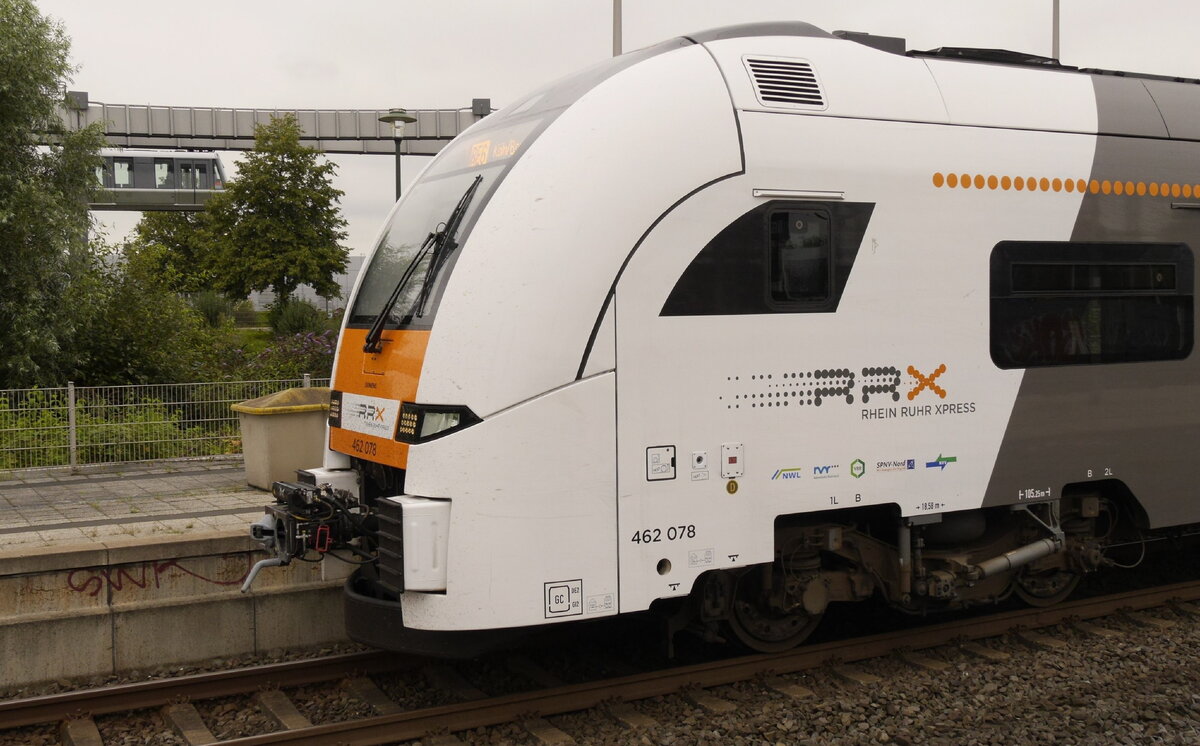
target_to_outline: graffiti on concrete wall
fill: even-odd
[[[67,577],[67,585],[73,591],[95,597],[107,588],[114,592],[137,589],[159,589],[176,577],[189,576],[208,584],[219,586],[239,586],[244,580],[252,564],[250,555],[226,555],[220,559],[245,559],[245,567],[237,578],[210,577],[187,566],[187,559],[150,560],[141,563],[111,567],[101,567],[72,570]]]

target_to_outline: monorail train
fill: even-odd
[[[211,195],[224,190],[225,174],[218,154],[210,151],[166,151],[107,148],[99,151],[104,163],[96,167],[96,177],[101,189],[95,201],[91,205],[92,209],[122,210],[201,210]]]
[[[1134,557],[1149,538],[1187,533],[1200,518],[1192,470],[1200,437],[1200,366],[1193,354],[1195,265],[1191,244],[1200,239],[1200,86],[1194,81],[1081,69],[999,50],[886,51],[875,37],[831,34],[802,22],[728,27],[675,39],[615,58],[541,90],[478,123],[439,153],[395,207],[349,305],[335,363],[326,464],[274,486],[276,502],[252,531],[275,555],[262,566],[328,551],[363,563],[346,586],[346,624],[351,637],[378,647],[466,656],[512,631],[658,608],[672,620],[763,652],[787,649],[809,635],[830,605],[878,597],[913,614],[1019,597],[1046,605],[1069,595],[1082,574]]]

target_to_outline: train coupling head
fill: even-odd
[[[327,484],[315,485],[279,481],[271,485],[275,503],[266,507],[264,516],[250,526],[250,534],[271,556],[258,562],[251,568],[242,587],[243,592],[247,591],[260,570],[267,567],[288,565],[294,559],[320,560],[326,555],[358,564],[373,562],[374,558],[363,546],[363,539],[375,536],[369,522],[373,519],[368,507],[362,504],[355,495]]]

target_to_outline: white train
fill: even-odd
[[[731,27],[675,39],[613,59],[545,88],[478,123],[440,153],[396,207],[350,304],[335,367],[327,463],[275,488],[278,502],[254,530],[285,562],[301,553],[340,547],[366,562],[347,587],[347,624],[352,637],[380,647],[464,655],[514,629],[656,609],[760,651],[782,650],[804,639],[830,604],[877,596],[915,613],[1003,599],[1014,591],[1033,603],[1051,603],[1071,592],[1081,574],[1113,562],[1122,547],[1200,519],[1191,470],[1200,436],[1200,377],[1193,350],[1195,263],[1190,245],[1200,234],[1200,92],[1197,82],[1073,69],[1051,60],[989,50],[885,51],[874,37],[838,37],[801,22]]]

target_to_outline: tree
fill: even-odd
[[[190,303],[171,288],[154,258],[128,244],[121,248],[101,247],[88,273],[80,275],[76,285],[80,296],[85,298],[91,312],[70,346],[63,349],[75,363],[70,376],[82,385],[113,385],[180,382],[207,380],[211,361],[223,341],[221,331],[210,329]]]
[[[209,214],[203,211],[170,211],[166,212],[146,212],[135,228],[136,238],[127,251],[139,254],[141,261],[156,267],[167,286],[178,292],[190,294],[212,289],[216,279],[211,268],[206,230]]]
[[[98,126],[73,133],[64,132],[56,113],[70,75],[69,41],[60,25],[39,13],[31,0],[0,0],[0,387],[16,387],[59,382],[60,373],[73,365],[63,349],[89,312],[87,304],[64,302],[74,294],[74,280],[88,268],[87,233],[90,223],[86,202],[96,184],[93,168],[99,163],[97,152],[103,140]],[[37,147],[52,137],[58,144],[48,150]]]
[[[324,298],[334,297],[341,293],[334,277],[346,269],[348,249],[340,244],[347,236],[338,205],[342,192],[331,184],[337,168],[317,151],[300,145],[300,126],[292,114],[255,127],[256,144],[240,165],[237,179],[227,184],[225,192],[209,199],[205,232],[209,246],[209,265],[216,288],[233,297],[244,297],[253,291],[274,290],[277,304],[284,305],[299,285],[309,284]]]

